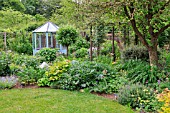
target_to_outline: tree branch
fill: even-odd
[[[163,13],[161,12],[160,11],[165,9],[166,5],[167,7],[170,2],[170,0],[168,0],[162,7],[153,13],[153,15],[157,14],[159,11],[161,15]]]
[[[132,19],[129,13],[128,12],[127,8],[128,7],[124,6],[124,10],[126,15],[129,19],[132,25],[134,31],[138,36],[143,44],[148,48],[149,48],[149,46],[146,40],[142,34],[138,29],[136,25],[136,22],[134,18]],[[132,11],[129,11],[133,13],[132,9],[130,9]]]
[[[163,27],[157,32],[156,31],[155,36],[158,36],[165,30],[169,27],[170,27],[170,22],[169,24]]]
[[[153,16],[152,12],[150,11],[152,11],[151,6],[151,0],[149,0],[148,9],[148,14],[146,18],[147,18],[149,29],[148,30],[151,37],[153,37],[153,29],[150,23]]]

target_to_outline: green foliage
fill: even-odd
[[[52,84],[56,81],[60,80],[60,79],[62,76],[62,74],[67,72],[70,66],[70,64],[68,60],[64,60],[62,61],[56,62],[51,66],[50,66],[48,71],[46,71],[45,76],[42,78],[38,80],[38,85],[41,86],[51,86],[51,84]]]
[[[8,8],[13,8],[11,9],[19,11],[24,12],[25,9],[24,5],[19,1],[21,0],[1,0],[0,3],[0,10]]]
[[[108,54],[112,53],[112,42],[109,40],[105,41],[101,46],[101,55],[110,55]],[[114,45],[115,49],[115,53],[117,58],[121,57],[120,56],[120,53],[118,45],[116,41],[114,43],[115,47]]]
[[[32,55],[32,44],[30,42],[30,37],[27,36],[29,35],[25,33],[27,32],[24,32],[16,34],[16,38],[12,37],[14,38],[8,39],[9,47],[8,46],[9,49],[18,53],[21,54],[23,53],[24,54]]]
[[[25,85],[32,84],[36,84],[38,80],[39,79],[43,77],[45,73],[45,70],[37,68],[38,69],[36,69],[32,67],[24,68],[24,66],[21,70],[16,73],[16,74],[19,78],[19,80],[21,83],[21,84]]]
[[[105,40],[104,39],[106,38],[105,33],[105,28],[104,30],[105,27],[103,23],[99,23],[96,28],[96,34],[95,39],[94,43],[95,41],[94,45],[95,45],[99,48],[101,47],[99,46],[103,43],[104,43]],[[98,52],[99,52],[99,51],[98,50]]]
[[[40,78],[37,82],[39,84],[37,85],[42,87],[46,86],[50,86],[50,80],[46,77],[42,77],[44,78]]]
[[[132,84],[130,85],[126,85],[119,90],[118,95],[118,102],[123,105],[127,105],[134,109],[139,110],[143,110],[148,112],[152,112],[157,111],[157,108],[158,110],[160,106],[159,105],[158,101],[155,96],[156,96],[154,92],[151,88],[148,88],[142,85],[138,84]]]
[[[84,38],[80,37],[78,38],[77,39],[75,43],[71,45],[69,49],[70,53],[72,53],[82,48],[89,48],[90,46],[89,42],[87,42]]]
[[[149,59],[149,55],[148,51],[145,47],[141,46],[131,46],[127,48],[125,48],[122,52],[122,59],[124,60],[135,59],[139,59],[147,61]]]
[[[11,60],[10,58],[11,62],[12,63],[19,66],[25,66],[27,68],[31,67],[36,68],[37,68],[44,59],[40,57],[36,56],[32,56],[21,54],[23,55],[17,54],[10,53],[14,55],[11,55]]]
[[[108,65],[112,64],[112,57],[108,55],[101,55],[96,58],[94,58],[95,61],[101,63],[106,64],[110,64]]]
[[[35,15],[37,12],[39,6],[40,8],[41,2],[40,0],[23,0],[21,1],[22,3],[25,7],[26,8],[25,13],[28,14]]]
[[[71,44],[76,42],[76,38],[78,37],[78,33],[77,33],[76,29],[72,28],[74,27],[67,26],[66,27],[62,27],[58,29],[60,30],[57,32],[57,39],[59,42],[60,43],[63,45],[67,46],[71,45]]]
[[[18,11],[15,11],[11,9],[6,9],[8,10],[0,10],[0,27],[1,25],[0,31],[10,32],[13,31],[18,31],[26,29],[28,26],[29,25],[33,23],[36,23],[37,22],[33,16],[22,13]],[[13,38],[12,36],[11,38]]]
[[[75,53],[75,57],[78,58],[82,58],[86,56],[87,54],[88,56],[88,49],[84,48],[80,48],[82,49],[78,49]]]
[[[55,60],[57,56],[56,55],[58,51],[56,50],[58,49],[44,48],[40,50],[36,55],[39,55],[45,58],[45,61],[50,62],[54,61]]]
[[[117,64],[116,65],[118,66],[113,67],[117,69],[117,70],[124,71],[125,74],[130,81],[134,83],[138,83],[138,82],[145,85],[153,86],[158,85],[158,80],[160,81],[164,81],[166,78],[166,74],[165,72],[158,69],[159,68],[154,67],[150,68],[152,67],[146,62],[144,62],[140,60],[129,60],[123,63]]]
[[[9,67],[9,63],[10,64],[8,53],[7,55],[6,53],[2,51],[1,53],[0,51],[0,76],[5,76],[10,75],[11,71]]]
[[[38,79],[42,78],[45,72],[43,69],[39,69],[38,67],[42,61],[43,60],[39,57],[25,55],[21,55],[14,53],[10,52],[6,53],[5,52],[1,52],[2,56],[1,58],[0,56],[3,66],[3,68],[0,68],[4,70],[0,71],[2,75],[3,76],[7,75],[6,73],[8,72],[8,75],[12,74],[17,76],[19,77],[19,81],[23,83],[24,84],[31,84],[36,83]],[[4,61],[8,61],[8,66],[7,64],[8,68],[6,69],[4,68],[7,68],[3,65],[5,64]],[[6,59],[6,60],[4,59],[5,57]]]
[[[53,83],[52,84],[53,87],[69,90],[78,90],[87,88],[88,89],[92,92],[92,91],[96,92],[107,93],[117,92],[118,89],[124,84],[126,80],[122,77],[119,76],[119,73],[113,72],[113,71],[108,65],[100,64],[102,63],[90,62],[84,62],[72,61],[72,64],[67,73],[62,73],[61,78]]]
[[[165,47],[163,46],[167,44],[170,43],[170,38],[169,40],[170,34],[170,29],[165,30],[163,33],[162,32],[158,39],[159,48],[160,47]]]

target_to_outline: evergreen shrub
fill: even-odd
[[[136,59],[140,59],[143,60],[148,61],[149,57],[149,55],[148,51],[145,47],[141,46],[131,46],[127,48],[126,48],[122,51],[121,56],[122,60]]]

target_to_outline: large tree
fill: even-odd
[[[109,14],[113,15],[117,18],[112,20],[114,20],[114,22],[130,22],[133,29],[135,33],[139,38],[142,44],[147,48],[149,53],[150,65],[153,66],[158,66],[158,56],[157,52],[158,38],[159,35],[170,26],[170,12],[169,14],[170,6],[170,0],[118,0],[120,1],[114,0],[95,0],[91,1],[87,0],[82,0],[88,2],[87,6],[89,7],[88,5],[95,7],[100,7],[99,9],[103,8],[103,11],[99,10],[100,11],[95,12],[94,11],[95,15],[104,14],[100,17],[107,17],[108,13]],[[105,15],[107,16],[102,16]]]
[[[0,10],[10,8],[14,10],[24,12],[25,11],[25,7],[24,6],[20,1],[21,0],[0,0]]]
[[[121,5],[124,7],[124,12],[131,24],[131,27],[132,25],[134,31],[139,38],[143,45],[147,48],[149,53],[150,65],[153,66],[158,66],[158,55],[157,51],[158,41],[158,36],[165,30],[169,27],[170,27],[170,12],[169,14],[170,6],[170,0],[129,0]]]

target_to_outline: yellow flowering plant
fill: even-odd
[[[63,75],[61,74],[67,72],[67,71],[70,66],[70,61],[69,60],[65,60],[63,61],[57,62],[53,64],[53,65],[49,67],[49,71],[48,71],[45,73],[46,75],[49,79],[51,81],[59,80],[59,78]]]
[[[160,94],[159,93],[157,97],[160,102],[163,102],[163,107],[162,105],[160,113],[170,113],[170,90],[167,88],[165,88],[163,92]]]

